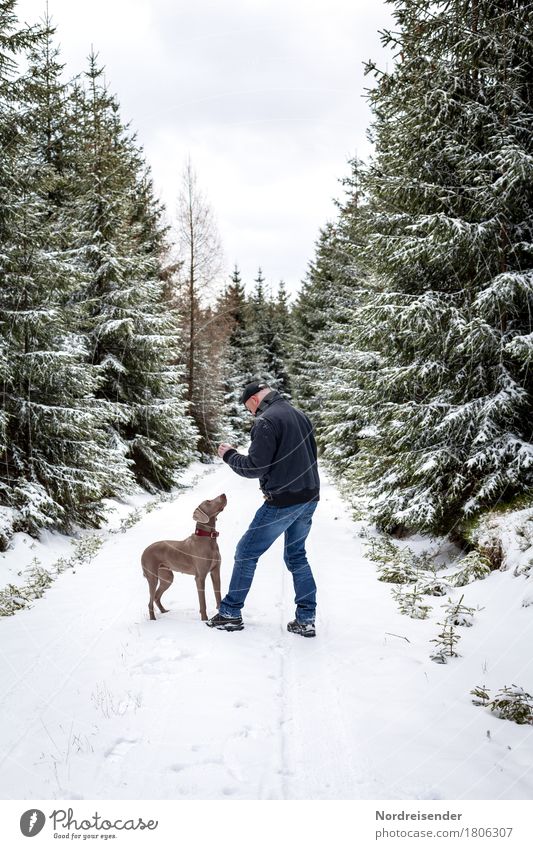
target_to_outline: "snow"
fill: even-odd
[[[531,799],[533,791],[533,728],[503,720],[471,702],[470,689],[483,683],[494,693],[506,684],[533,692],[533,607],[521,604],[530,579],[509,569],[450,592],[453,598],[476,609],[472,627],[460,629],[459,657],[439,666],[429,659],[446,598],[426,598],[432,609],[426,621],[400,615],[388,585],[377,580],[376,566],[366,556],[365,522],[355,521],[322,467],[322,491],[306,548],[318,584],[317,638],[306,639],[287,633],[286,624],[294,612],[291,578],[283,563],[281,539],[261,558],[244,612],[245,630],[233,634],[211,630],[200,621],[194,580],[179,574],[164,599],[171,611],[151,623],[147,617],[148,589],[139,564],[143,547],[160,538],[182,538],[192,532],[192,510],[202,499],[226,492],[229,504],[219,518],[223,589],[228,585],[235,545],[262,501],[256,483],[238,477],[219,460],[206,467],[195,462],[187,472],[189,485],[121,533],[119,521],[151,499],[145,495],[119,505],[107,529],[98,531],[104,541],[91,563],[63,572],[32,608],[0,620],[1,671],[0,792],[3,798],[116,799]],[[50,563],[68,548],[68,538],[46,532],[31,553]],[[7,571],[30,543],[18,534],[15,546],[3,555],[0,568]],[[457,570],[453,547],[439,548],[451,571]],[[421,536],[407,541],[418,552],[436,543]],[[208,587],[208,612],[215,613],[214,598]]]
[[[501,512],[494,510],[485,512],[482,520],[472,533],[472,538],[476,545],[490,549],[499,543],[502,551],[502,570],[512,569],[515,575],[522,574],[526,575],[533,574],[533,507],[528,507]]]

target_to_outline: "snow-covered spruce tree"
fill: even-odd
[[[273,383],[273,375],[266,373],[266,367],[264,345],[264,340],[261,333],[262,321],[263,323],[266,311],[267,298],[265,278],[261,267],[259,266],[257,276],[253,282],[255,284],[247,299],[247,310],[248,322],[250,329],[250,335],[253,341],[253,351],[254,353],[252,366],[253,376],[257,378],[261,377],[269,382]]]
[[[255,345],[247,319],[246,293],[236,264],[229,284],[217,301],[218,320],[224,329],[225,340],[223,358],[223,378],[224,398],[222,416],[222,425],[225,441],[240,444],[249,431],[251,422],[250,416],[239,399],[244,385],[254,379]]]
[[[270,385],[273,389],[278,389],[278,378],[276,372],[276,368],[279,364],[277,356],[277,342],[271,319],[270,295],[266,287],[266,281],[261,267],[259,267],[257,276],[254,281],[255,286],[248,300],[248,308],[249,322],[255,343],[254,377],[259,378]]]
[[[191,460],[196,440],[195,430],[187,413],[181,369],[171,363],[176,359],[179,331],[173,315],[165,306],[162,273],[167,233],[161,222],[162,209],[155,199],[148,171],[134,137],[121,121],[118,103],[108,91],[96,56],[91,54],[84,87],[75,85],[71,99],[71,120],[76,132],[78,151],[78,246],[82,253],[87,281],[77,295],[84,315],[82,325],[90,346],[90,357],[99,374],[98,399],[107,407],[111,420],[108,436],[109,444],[130,465],[137,482],[148,491],[167,490],[175,483],[177,470]]]
[[[276,389],[286,398],[291,398],[290,378],[288,368],[289,353],[290,321],[285,289],[284,284],[280,283],[277,296],[271,295],[267,301],[264,319],[260,332],[260,336],[264,344],[266,373],[273,375]]]
[[[358,161],[352,160],[352,175],[342,180],[347,192],[346,200],[338,202],[339,214],[335,227],[331,227],[328,265],[330,280],[327,302],[323,311],[324,326],[318,331],[315,337],[317,393],[321,400],[317,426],[317,440],[324,455],[347,495],[357,496],[360,489],[359,476],[355,469],[355,459],[364,440],[373,434],[372,422],[368,420],[366,409],[358,404],[357,390],[361,388],[376,365],[377,359],[374,351],[361,349],[358,343],[358,311],[368,301],[371,285],[360,257],[360,230],[365,211],[360,202]]]
[[[20,95],[21,82],[17,72],[17,55],[40,37],[28,27],[19,27],[15,12],[16,0],[0,0],[0,246],[0,297],[5,288],[10,268],[10,253],[16,233],[16,224],[13,213],[17,203],[16,165],[21,154],[22,142],[16,103]],[[0,376],[2,383],[2,407],[0,411],[0,505],[0,548],[6,548],[13,529],[12,510],[4,505],[12,503],[8,456],[11,419],[6,404],[6,391],[11,372],[9,360],[10,350],[10,327],[2,306],[0,317]]]
[[[294,331],[292,309],[292,305],[289,299],[284,280],[279,280],[278,289],[275,299],[273,299],[272,310],[275,323],[278,330],[282,354],[283,370],[282,380],[283,391],[286,396],[291,398],[293,393],[291,382],[291,360],[292,348],[294,337]]]
[[[354,461],[359,451],[360,437],[365,437],[360,410],[354,402],[354,391],[357,386],[358,371],[361,366],[360,353],[354,343],[355,312],[351,297],[351,291],[337,283],[335,305],[329,312],[325,329],[319,333],[316,342],[317,353],[316,374],[316,397],[319,410],[313,414],[316,418],[317,442],[325,459],[347,495],[355,491],[354,487],[358,477],[354,472]]]
[[[0,5],[0,75],[3,81],[0,103],[2,147],[0,219],[2,250],[0,273],[1,334],[7,361],[3,376],[4,443],[0,466],[0,499],[12,512],[12,528],[35,534],[45,525],[69,529],[73,523],[98,524],[103,512],[99,502],[104,495],[121,491],[116,476],[123,466],[103,444],[101,427],[106,413],[91,403],[97,375],[87,365],[83,338],[71,329],[73,313],[68,304],[72,286],[79,277],[77,252],[72,248],[72,223],[67,201],[69,166],[65,152],[66,118],[65,89],[60,79],[62,69],[52,42],[53,30],[47,17],[39,30],[16,33],[9,41],[16,25],[8,3]],[[17,77],[12,53],[16,47],[25,47],[26,73]]]
[[[345,200],[337,202],[339,213],[337,220],[330,223],[322,230],[314,259],[294,310],[295,340],[293,351],[293,365],[300,374],[295,385],[299,394],[301,383],[306,396],[304,407],[314,420],[319,448],[349,499],[358,499],[360,487],[359,475],[353,471],[361,440],[373,432],[367,425],[366,410],[358,406],[356,392],[369,368],[375,367],[376,358],[373,352],[358,349],[356,312],[368,297],[369,284],[360,259],[360,221],[364,214],[360,201],[358,161],[352,160],[352,173],[341,180],[347,193]]]
[[[374,519],[385,529],[399,524],[436,532],[449,531],[458,519],[531,487],[533,480],[533,449],[531,442],[533,388],[531,371],[533,287],[532,252],[533,202],[533,47],[529,3],[508,1],[462,0],[412,3],[394,1],[398,33],[384,32],[383,42],[396,48],[396,65],[390,73],[380,73],[371,63],[366,70],[375,72],[377,84],[369,94],[374,116],[371,136],[377,152],[361,179],[368,201],[364,262],[378,280],[373,297],[358,313],[359,346],[379,352],[379,366],[358,394],[359,407],[367,409],[378,432],[361,454],[361,468],[372,487]]]
[[[292,324],[292,336],[290,348],[289,368],[293,384],[293,397],[305,412],[312,416],[315,425],[319,426],[322,406],[325,396],[322,390],[323,371],[319,366],[319,334],[324,330],[326,339],[329,329],[330,307],[335,301],[334,288],[337,277],[336,264],[338,253],[336,230],[334,223],[329,222],[320,232],[316,245],[315,256],[309,263],[308,270],[291,312]]]
[[[137,345],[127,361],[129,404],[132,414],[122,434],[130,447],[129,455],[134,459],[134,473],[139,483],[147,490],[168,489],[176,480],[176,472],[190,462],[196,454],[195,448],[199,435],[189,412],[184,371],[178,364],[181,342],[179,318],[175,313],[167,310],[164,298],[165,284],[165,269],[170,246],[168,240],[169,228],[163,225],[163,208],[154,195],[152,178],[147,167],[141,162],[132,188],[129,227],[133,255],[137,257],[132,280],[140,310],[136,315]]]

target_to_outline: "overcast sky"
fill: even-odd
[[[68,75],[84,70],[92,44],[106,68],[106,80],[121,104],[123,119],[131,121],[153,171],[156,188],[173,217],[184,162],[189,155],[216,216],[224,249],[227,274],[237,261],[248,289],[260,266],[274,290],[283,278],[290,292],[297,291],[313,253],[320,226],[336,214],[332,199],[343,194],[338,180],[348,172],[347,159],[355,154],[366,159],[370,151],[366,133],[370,113],[363,92],[372,79],[363,75],[363,61],[374,57],[383,68],[390,59],[381,46],[378,30],[391,24],[390,9],[382,0],[130,0],[92,0],[82,3],[71,0],[48,0]],[[45,0],[18,0],[19,17],[32,23],[44,13]]]

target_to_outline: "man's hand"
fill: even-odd
[[[225,452],[230,449],[234,447],[226,443],[221,443],[218,447],[218,456],[222,458]]]

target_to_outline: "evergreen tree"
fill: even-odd
[[[103,445],[101,426],[106,413],[90,403],[96,383],[96,374],[86,367],[86,351],[81,337],[71,330],[72,313],[67,304],[73,279],[78,276],[77,257],[70,240],[72,226],[64,204],[66,171],[63,145],[65,129],[64,87],[60,81],[61,66],[52,43],[53,29],[47,17],[39,30],[20,32],[10,41],[15,22],[11,2],[0,5],[0,51],[7,74],[1,97],[3,166],[2,260],[0,287],[2,322],[0,330],[8,360],[3,377],[4,444],[0,467],[1,498],[13,511],[13,529],[36,533],[42,526],[53,525],[67,529],[75,522],[97,524],[102,514],[100,498],[118,490],[113,473],[118,470],[113,453]],[[14,45],[26,50],[27,70],[24,76],[15,77],[15,67],[9,53]]]
[[[348,200],[343,204],[339,203],[339,215],[336,222],[329,222],[321,231],[317,242],[315,259],[309,264],[308,274],[300,291],[293,312],[294,340],[290,364],[292,377],[298,402],[314,421],[318,448],[349,491],[353,482],[353,460],[358,451],[358,435],[362,424],[360,413],[355,414],[353,392],[361,365],[360,359],[354,351],[354,310],[359,300],[358,287],[363,285],[357,257],[357,243],[353,233],[352,212],[352,178],[342,180],[349,188]]]
[[[341,181],[346,191],[345,200],[337,202],[339,216],[335,224],[329,226],[323,256],[319,254],[313,283],[317,290],[327,287],[327,302],[322,308],[321,325],[314,334],[315,355],[312,372],[317,380],[320,407],[315,413],[318,444],[346,492],[358,497],[360,489],[359,472],[355,463],[361,444],[374,433],[372,419],[368,417],[366,408],[359,403],[359,392],[373,373],[378,362],[375,351],[363,348],[361,342],[361,316],[371,303],[372,282],[361,259],[361,232],[366,210],[361,204],[359,172],[361,165],[356,159],[351,161],[352,173]]]
[[[284,397],[290,397],[290,381],[286,362],[289,356],[287,339],[288,329],[286,324],[281,315],[279,303],[271,297],[267,302],[263,320],[261,337],[264,348],[265,373],[272,375],[272,384]]]
[[[28,46],[35,36],[28,27],[19,30],[15,12],[16,0],[0,0],[0,206],[0,243],[4,255],[6,245],[12,241],[14,231],[13,214],[15,185],[14,174],[14,166],[20,147],[18,120],[15,104],[21,81],[16,77],[17,65],[17,54]],[[0,479],[0,503],[6,503],[9,499],[9,479],[5,469],[7,460],[9,417],[4,398],[0,412],[0,461],[2,465],[2,473]],[[0,313],[0,376],[4,394],[10,373],[9,364],[9,324]],[[0,510],[0,547],[4,549],[12,529],[11,512],[3,506]],[[0,292],[5,286],[9,265],[2,256],[0,260]]]
[[[266,281],[261,267],[259,266],[257,276],[254,280],[255,286],[251,300],[256,326],[260,325],[259,324],[262,313],[265,309],[267,296],[265,291],[266,285]]]
[[[279,280],[277,295],[274,304],[274,314],[278,322],[283,329],[283,333],[285,334],[285,338],[291,335],[292,327],[292,320],[290,306],[286,286],[284,280]]]
[[[374,516],[384,528],[400,523],[431,531],[447,531],[460,518],[532,486],[531,423],[533,419],[531,358],[533,178],[533,49],[528,2],[463,0],[412,3],[394,1],[398,32],[384,32],[382,41],[396,50],[398,62],[390,73],[380,73],[371,62],[366,70],[375,72],[378,81],[370,96],[374,117],[372,136],[377,154],[361,178],[368,205],[363,259],[376,280],[371,299],[355,318],[361,330],[356,347],[376,352],[376,369],[356,393],[357,404],[373,419],[376,433],[361,459],[361,470],[372,487]]]
[[[173,316],[164,306],[164,283],[161,272],[166,233],[161,224],[161,208],[154,198],[151,181],[134,137],[121,122],[118,103],[106,88],[96,55],[91,54],[86,88],[75,87],[72,98],[72,121],[77,124],[79,188],[78,216],[79,236],[88,282],[79,294],[84,316],[83,326],[90,344],[92,364],[97,368],[100,380],[97,396],[107,408],[112,419],[108,442],[130,467],[138,483],[147,490],[167,489],[176,481],[176,471],[191,459],[196,436],[187,417],[181,370],[171,362],[176,358],[179,331]]]
[[[239,352],[242,372],[241,376],[245,384],[254,378],[254,369],[256,362],[256,342],[255,329],[251,317],[250,303],[246,296],[245,287],[241,280],[240,273],[236,265],[227,291],[225,311],[230,321],[230,345]]]
[[[260,266],[257,275],[254,281],[255,287],[248,302],[252,337],[255,342],[254,377],[270,385],[273,389],[277,389],[277,378],[273,367],[275,363],[275,349],[273,351],[274,333],[271,321],[270,303],[266,289],[266,281]]]
[[[146,490],[167,489],[176,481],[176,472],[191,461],[199,435],[192,419],[188,413],[189,405],[185,399],[186,389],[184,370],[178,363],[181,339],[178,316],[165,308],[165,292],[167,257],[170,249],[168,238],[169,227],[163,225],[163,208],[154,196],[153,183],[147,167],[142,163],[132,188],[131,207],[129,225],[137,273],[132,279],[140,309],[136,315],[137,345],[134,350],[130,344],[128,391],[130,398],[131,417],[124,430],[124,436],[129,445],[137,480]]]
[[[320,412],[325,395],[321,388],[322,374],[318,363],[319,347],[318,341],[320,332],[328,326],[328,308],[333,298],[333,287],[335,280],[335,262],[336,252],[335,229],[333,223],[328,223],[320,232],[316,245],[315,258],[310,262],[306,277],[298,293],[292,312],[292,322],[293,332],[289,365],[294,387],[294,396],[297,402],[313,419],[316,424],[319,420]]]
[[[255,362],[254,339],[250,332],[246,295],[238,268],[236,264],[229,284],[217,303],[217,310],[225,329],[225,341],[223,359],[224,391],[223,418],[224,441],[240,444],[250,428],[250,417],[243,404],[239,400],[243,387],[254,378],[254,366]]]

